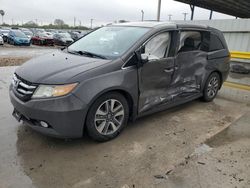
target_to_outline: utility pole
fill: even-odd
[[[186,16],[187,18],[188,13],[184,12],[186,13],[183,13],[184,17],[184,21],[186,21]]]
[[[91,23],[91,27],[90,27],[92,30],[93,23],[93,19],[90,19]]]
[[[141,9],[142,17],[141,21],[143,22],[144,20],[144,11],[142,10]]]
[[[167,16],[169,17],[169,21],[173,20],[172,19],[172,16],[174,15],[170,14]]]
[[[79,19],[79,25],[81,28],[81,21]]]
[[[74,17],[74,28],[76,25],[76,17]]]
[[[160,21],[160,17],[161,7],[161,0],[158,0],[158,4],[157,17],[157,21]]]

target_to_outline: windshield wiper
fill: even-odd
[[[103,59],[107,59],[105,56],[97,54],[91,52],[83,51],[79,51],[77,52],[81,55],[84,55],[92,57],[95,57]]]
[[[85,55],[86,56],[95,58],[96,56],[96,58],[107,59],[105,56],[97,54],[91,52],[83,51],[70,51],[68,50],[69,53],[72,53],[81,55]]]

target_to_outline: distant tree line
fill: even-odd
[[[51,24],[39,26],[37,23],[33,21],[29,21],[21,25],[19,24],[10,25],[10,24],[3,23],[2,26],[11,27],[18,27],[31,28],[35,28],[52,29],[73,29],[86,30],[91,29],[85,26],[70,26],[67,24],[61,19],[55,19],[53,25],[51,22]],[[124,20],[117,20],[119,21],[114,21],[114,23],[125,23],[129,21]],[[106,25],[111,25],[112,23],[108,24]],[[102,26],[104,26],[103,24]]]
[[[55,19],[54,22],[54,24],[45,25],[39,26],[36,22],[32,21],[29,21],[21,25],[17,24],[13,25],[8,25],[10,24],[3,23],[2,26],[11,27],[18,27],[31,28],[35,28],[52,29],[75,29],[84,30],[88,30],[89,28],[85,26],[74,26],[76,27],[70,26],[63,21],[64,20],[59,19]]]

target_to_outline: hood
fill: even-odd
[[[101,59],[93,58],[71,54],[63,51],[58,50],[53,53],[50,53],[30,60],[21,66],[16,70],[16,74],[25,80],[33,83],[48,84],[60,84],[71,83],[70,79],[79,74],[94,69],[107,63],[112,60],[105,60]]]

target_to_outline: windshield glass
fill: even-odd
[[[149,28],[131,27],[115,26],[111,26],[113,27],[104,27],[97,30],[87,35],[71,45],[68,48],[69,51],[83,51],[101,55],[110,58],[115,58],[120,56],[125,52],[140,38],[149,30]]]
[[[14,31],[14,35],[17,37],[27,38],[27,37],[23,32],[19,31]]]
[[[3,34],[8,34],[9,32],[9,30],[1,30],[0,33]]]
[[[39,33],[39,37],[47,37],[49,36],[45,33]]]

